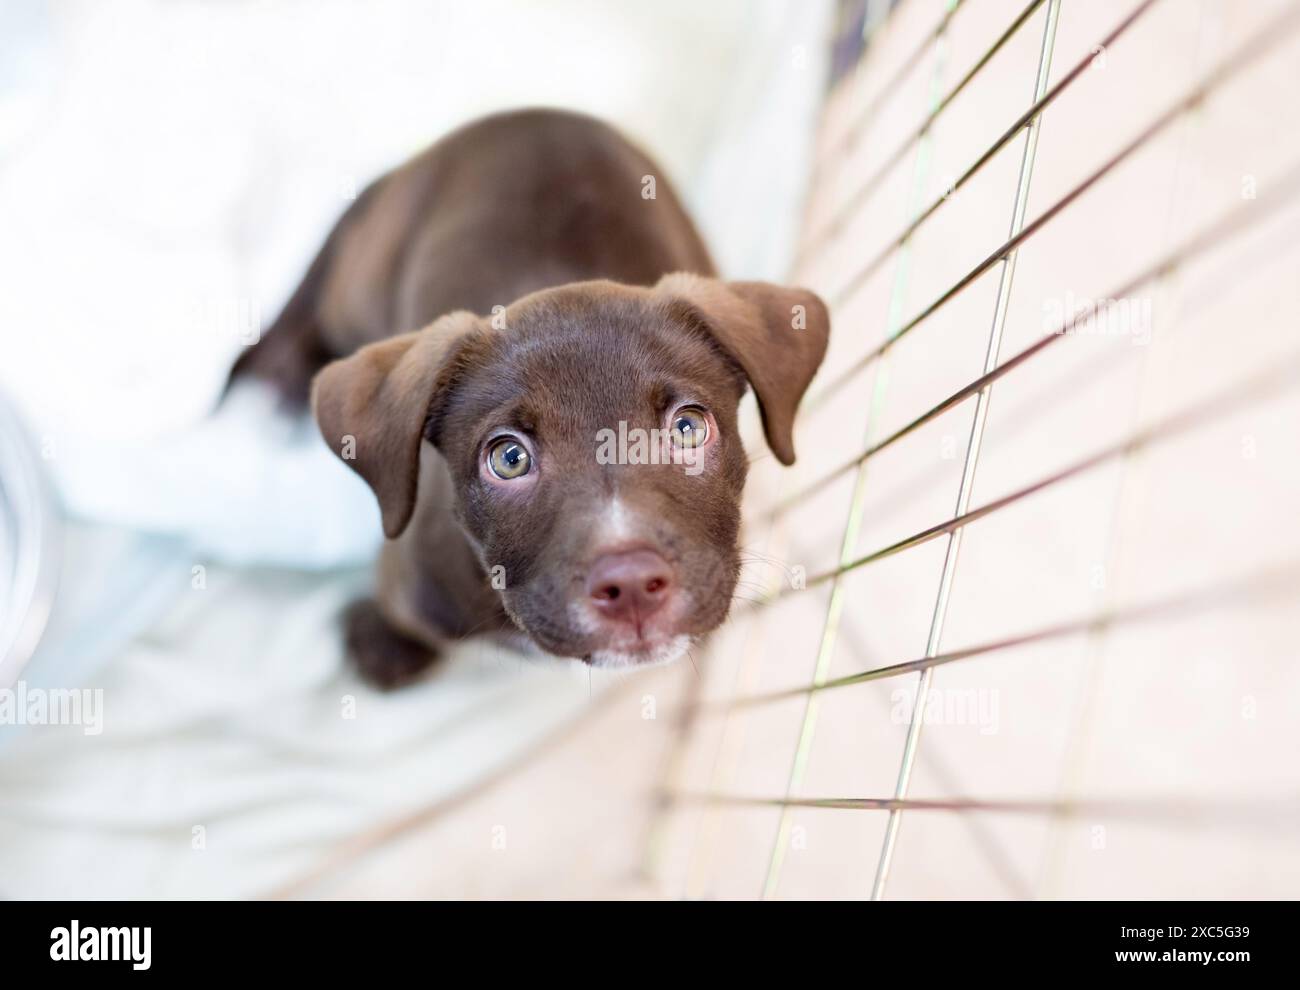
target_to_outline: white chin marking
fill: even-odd
[[[680,634],[646,652],[633,653],[616,650],[601,650],[593,652],[590,657],[590,665],[594,668],[606,669],[635,668],[645,668],[669,664],[683,656],[691,645],[691,637],[687,634]]]

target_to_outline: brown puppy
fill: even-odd
[[[371,681],[394,686],[421,672],[448,638],[517,627],[546,651],[604,666],[671,660],[726,618],[737,578],[739,507],[748,462],[737,433],[736,407],[747,386],[756,392],[769,444],[782,463],[792,463],[794,412],[825,351],[829,325],[824,305],[812,293],[760,283],[725,283],[714,279],[706,250],[671,189],[654,164],[611,129],[589,118],[549,110],[495,116],[463,128],[372,186],[342,218],[275,326],[235,369],[271,379],[289,399],[302,400],[313,372],[334,356],[314,382],[314,410],[325,440],[376,491],[386,536],[374,600],[355,605],[348,616],[348,649]]]

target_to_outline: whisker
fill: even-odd
[[[688,647],[685,652],[687,658],[698,680],[700,677],[700,671],[695,659],[692,647]]]

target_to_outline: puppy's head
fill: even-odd
[[[808,291],[676,274],[647,289],[606,282],[581,283],[530,294],[490,319],[454,312],[422,330],[371,345],[321,371],[312,404],[326,442],[376,491],[387,536],[396,539],[408,526],[416,501],[421,444],[431,443],[441,452],[456,482],[456,513],[513,620],[546,651],[609,666],[671,660],[726,617],[737,578],[740,498],[748,463],[735,425],[737,405],[747,386],[756,392],[769,445],[781,463],[793,463],[793,422],[797,406],[825,352],[829,324],[824,304]],[[439,546],[419,550],[436,558]]]

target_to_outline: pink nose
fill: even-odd
[[[673,591],[673,572],[667,562],[656,552],[644,549],[603,555],[592,566],[587,579],[587,591],[592,604],[600,614],[610,619],[639,623],[657,611],[667,602]]]

